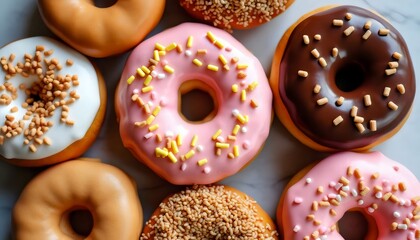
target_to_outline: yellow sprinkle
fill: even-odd
[[[161,109],[161,107],[160,106],[156,106],[152,113],[152,115],[156,117],[159,113]]]
[[[219,60],[222,64],[223,65],[227,64],[227,61],[225,57],[221,54],[220,54],[218,58]]]
[[[171,67],[169,65],[165,65],[164,67],[164,71],[165,71],[172,74],[173,73],[176,71]]]
[[[169,151],[168,156],[172,163],[176,163],[178,161],[175,155],[171,152],[170,153]]]
[[[185,155],[185,160],[187,160],[193,156],[195,155],[195,151],[193,150],[188,151]]]
[[[151,115],[147,118],[146,123],[149,125],[154,121],[155,117],[156,116]]]
[[[231,146],[229,145],[231,144],[227,143],[216,142],[216,147],[219,148],[228,148]]]
[[[258,81],[253,81],[252,83],[248,85],[247,89],[250,91],[254,90],[258,85],[259,84]]]
[[[202,66],[203,64],[201,61],[195,58],[192,62],[197,66]]]
[[[213,65],[209,64],[207,67],[207,69],[211,70],[212,71],[216,71],[214,72],[218,71],[218,66]]]
[[[145,93],[149,92],[153,90],[153,86],[146,86],[148,87],[143,87],[141,91],[144,93]]]
[[[202,166],[206,164],[207,164],[208,160],[205,158],[203,159],[202,159],[197,162],[198,166]]]
[[[238,85],[237,84],[233,84],[232,87],[232,92],[235,93],[238,91]]]
[[[220,135],[222,132],[221,128],[220,130],[219,128],[213,136],[212,135],[212,140],[216,140],[219,135],[220,137]]]
[[[254,100],[252,99],[250,102],[251,107],[256,108],[258,107],[258,103]]]
[[[240,125],[235,125],[232,131],[232,133],[235,137],[236,136],[240,129]]]
[[[166,51],[162,50],[164,51],[159,51],[159,55],[161,56],[165,56],[166,55]]]
[[[246,101],[246,90],[242,90],[241,93],[241,100],[242,102]]]
[[[182,145],[182,135],[180,134],[178,134],[176,140],[177,145],[180,146]]]
[[[239,155],[239,148],[236,144],[233,148],[233,153],[235,157],[238,157]]]
[[[208,31],[206,36],[208,40],[212,43],[214,43],[216,40],[216,38],[214,34],[210,31]]]
[[[127,83],[129,84],[133,84],[132,83],[135,79],[135,78],[133,75],[131,76],[127,79]]]
[[[176,154],[177,152],[178,154],[179,150],[177,144],[175,140],[172,140],[171,143],[171,148],[172,152]]]
[[[145,77],[146,74],[145,74],[141,68],[137,68],[137,72],[140,77]]]
[[[165,48],[162,44],[158,43],[155,44],[155,49],[160,50],[158,51],[162,51],[166,49]]]
[[[248,64],[237,64],[237,67],[235,67],[239,70],[242,70],[248,68]]]
[[[159,51],[158,50],[154,50],[153,57],[154,55],[154,60],[159,61],[160,61]]]
[[[160,157],[164,158],[167,157],[169,152],[168,151],[166,148],[162,149],[161,148],[157,148],[156,147],[155,152],[156,157]]]
[[[236,117],[238,121],[242,123],[243,124],[247,123],[247,121],[246,116],[245,118],[242,114],[238,114]]]
[[[148,86],[152,80],[154,78],[150,75],[148,75],[145,80],[144,82],[144,86]]]
[[[198,139],[198,136],[196,135],[194,135],[191,141],[191,144],[189,144],[193,147],[195,147],[197,143]]]
[[[214,45],[220,49],[223,49],[224,47],[223,43],[218,40],[217,39],[214,43]]]
[[[155,124],[151,126],[147,129],[151,132],[157,130],[159,127],[159,125],[157,124]]]
[[[150,68],[149,70],[146,66],[143,65],[141,68],[142,71],[146,74],[150,74],[151,70],[150,72]]]
[[[193,36],[189,36],[187,42],[187,48],[191,48],[193,44],[194,39]]]
[[[165,51],[169,52],[176,48],[177,46],[177,44],[176,43],[172,43],[166,47],[165,50]]]

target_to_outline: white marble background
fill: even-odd
[[[259,58],[268,75],[274,49],[285,30],[304,13],[321,6],[332,3],[357,5],[376,10],[391,21],[404,37],[409,47],[417,76],[420,76],[420,0],[405,0],[397,1],[383,0],[379,1],[357,0],[349,1],[327,0],[295,0],[294,4],[284,13],[269,23],[255,29],[244,31],[235,31],[234,35]],[[292,137],[275,117],[271,130],[270,135],[263,150],[253,163],[239,173],[226,179],[222,183],[233,186],[245,192],[256,199],[269,214],[274,217],[278,200],[286,183],[298,171],[311,162],[322,159],[326,154],[313,151],[304,146]],[[101,69],[107,83],[109,98],[106,119],[99,137],[93,146],[85,155],[89,157],[99,157],[105,162],[118,166],[134,177],[138,185],[139,194],[143,207],[146,221],[162,199],[167,195],[183,188],[179,186],[173,186],[158,177],[151,171],[134,159],[127,150],[123,148],[119,135],[113,107],[114,91],[128,53],[104,59],[92,59]],[[54,36],[43,23],[38,12],[36,1],[32,0],[0,0],[0,46],[14,40],[31,36],[43,35]],[[420,146],[420,103],[418,96],[415,101],[413,112],[406,124],[398,134],[375,149],[381,151],[389,157],[409,167],[420,178],[420,160],[417,152]],[[11,210],[23,187],[40,169],[19,168],[0,161],[0,239],[11,239]],[[156,34],[164,29],[186,21],[192,21],[178,5],[176,0],[168,0],[164,15],[159,25],[150,35]]]

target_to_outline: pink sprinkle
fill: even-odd
[[[157,96],[157,92],[156,91],[152,91],[150,96],[151,98],[151,100],[156,100]]]
[[[161,99],[159,104],[160,104],[161,107],[165,107],[168,103],[167,99],[165,97],[161,97],[163,98]]]
[[[211,168],[207,166],[207,167],[204,168],[203,171],[205,174],[209,174],[211,172]]]
[[[299,204],[303,202],[303,199],[300,197],[295,197],[294,199],[294,203]]]
[[[391,192],[392,191],[392,187],[390,186],[386,186],[388,187],[384,187],[384,192]]]
[[[398,166],[394,166],[393,168],[395,171],[399,171],[399,167]]]
[[[412,205],[411,201],[406,201],[405,205],[406,207],[410,207]]]
[[[409,232],[408,235],[408,240],[415,240],[415,236],[414,232]]]
[[[225,47],[225,49],[227,52],[231,52],[232,50],[232,48],[230,47]]]
[[[336,183],[333,181],[332,180],[329,184],[329,188],[330,187],[332,188],[336,186]]]
[[[328,197],[326,196],[325,196],[321,199],[324,201],[328,201]]]
[[[166,60],[162,60],[161,62],[162,66],[168,65],[168,61]]]
[[[249,141],[244,141],[244,143],[242,145],[243,149],[247,150],[248,148],[249,150],[250,145]]]
[[[154,134],[151,132],[150,132],[146,134],[145,133],[144,137],[146,140],[150,139]]]
[[[329,195],[328,193],[328,198],[335,199],[337,196],[337,194],[331,193]]]
[[[181,167],[180,168],[181,171],[185,171],[187,167],[187,164],[186,163],[182,163]]]
[[[410,219],[414,217],[412,213],[410,211],[407,215],[408,218]]]
[[[225,142],[225,141],[224,137],[220,136],[219,136],[215,139],[219,142]]]
[[[242,80],[240,83],[241,86],[246,86],[247,85],[247,81],[246,80]]]
[[[412,231],[413,230],[417,229],[417,225],[415,223],[411,223],[409,227]]]
[[[322,225],[319,229],[319,233],[322,234],[323,234],[327,233],[328,229],[327,227],[323,226]]]
[[[385,187],[389,186],[390,184],[389,180],[385,179],[383,180],[382,181],[382,186]]]

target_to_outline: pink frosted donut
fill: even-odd
[[[134,49],[126,64],[116,92],[116,110],[120,125],[120,132],[124,146],[130,150],[136,158],[143,162],[158,174],[173,184],[206,184],[218,181],[237,172],[256,156],[268,136],[271,119],[272,96],[265,73],[257,58],[229,34],[216,28],[201,24],[185,23],[165,31],[147,40]],[[189,122],[180,112],[180,95],[194,89],[206,91],[213,99],[215,107],[210,115],[200,122]]]
[[[420,183],[412,173],[402,165],[387,158],[379,152],[365,153],[366,154],[346,152],[330,156],[309,169],[305,169],[292,180],[282,197],[277,212],[278,223],[283,228],[285,240],[294,239],[343,239],[336,227],[337,221],[348,211],[359,211],[368,216],[369,222],[367,239],[378,239],[385,240],[406,239],[411,240],[420,239]]]

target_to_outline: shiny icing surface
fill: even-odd
[[[94,240],[139,239],[143,219],[141,206],[138,197],[136,187],[128,176],[121,170],[108,164],[104,164],[92,159],[76,159],[52,167],[42,172],[27,185],[23,191],[13,210],[14,234],[15,239],[52,240],[63,239],[90,239]],[[71,226],[69,214],[75,210],[86,210],[91,213],[93,220],[92,231],[85,237],[79,235]]]
[[[334,225],[349,209],[360,210],[365,214],[370,215],[376,222],[378,230],[378,239],[420,239],[420,184],[416,177],[405,167],[399,163],[389,159],[379,152],[374,152],[366,154],[343,152],[329,157],[318,163],[297,182],[289,188],[284,198],[283,209],[278,209],[278,219],[282,218],[285,239],[319,239],[343,239]]]
[[[74,103],[66,105],[69,107],[67,118],[74,121],[73,126],[60,121],[62,116],[62,109],[57,107],[53,115],[44,119],[53,122],[53,126],[49,127],[42,137],[47,138],[51,140],[51,145],[45,144],[35,144],[32,142],[26,145],[24,143],[25,138],[24,133],[19,134],[9,138],[5,137],[2,145],[0,145],[0,154],[4,157],[10,159],[36,160],[50,156],[61,151],[76,141],[82,138],[90,127],[94,119],[99,108],[100,101],[99,94],[99,89],[96,71],[90,61],[84,56],[72,49],[57,41],[47,37],[32,37],[13,42],[0,49],[0,57],[4,56],[8,59],[11,53],[15,54],[14,66],[18,62],[24,62],[24,55],[27,53],[34,55],[36,46],[40,45],[44,46],[46,51],[53,49],[53,55],[44,58],[51,59],[55,58],[59,61],[63,68],[55,73],[65,76],[67,74],[78,75],[79,85],[71,85],[68,93],[75,91],[80,97]],[[26,101],[27,97],[24,89],[18,88],[22,84],[29,86],[38,80],[37,74],[24,77],[18,73],[9,80],[5,80],[6,73],[0,70],[0,78],[1,84],[8,82],[12,84],[17,90],[17,98],[7,105],[0,105],[0,119],[6,119],[6,115],[13,115],[16,121],[21,120],[27,111],[20,106]],[[33,119],[24,120],[25,126],[25,130]],[[65,64],[68,59],[73,60],[73,65],[69,66]],[[35,145],[37,150],[34,152],[30,150],[29,145]],[[12,107],[17,107],[17,112],[11,112]],[[4,89],[0,94],[9,94]],[[61,101],[57,96],[53,101]],[[67,101],[70,97],[69,93],[65,99]],[[3,126],[5,122],[0,123]],[[4,136],[4,132],[0,134]]]
[[[127,61],[116,94],[116,109],[120,124],[120,132],[124,145],[141,161],[173,184],[212,183],[237,172],[257,154],[267,137],[270,128],[272,96],[265,74],[258,60],[237,41],[224,31],[201,24],[186,23],[165,31],[140,44],[133,52]],[[185,121],[178,111],[178,98],[180,86],[192,80],[198,81],[202,88],[213,92],[217,108],[213,120],[196,123]],[[145,83],[148,76],[140,77],[137,69],[149,65],[149,58],[155,58],[157,44],[166,47],[166,54],[159,57],[159,62],[151,73],[152,79],[150,83]],[[234,84],[238,90],[232,90]]]
[[[406,45],[400,33],[388,22],[369,11],[353,6],[340,6],[311,16],[302,21],[292,32],[285,50],[280,67],[280,80],[279,89],[282,100],[296,126],[306,135],[314,141],[331,148],[340,149],[351,149],[358,148],[368,145],[397,127],[409,113],[414,99],[415,91],[415,78],[410,56]],[[359,130],[354,118],[350,113],[354,106],[358,108],[357,116],[363,117],[363,130]],[[340,73],[345,75],[343,81],[355,81],[355,85],[348,88],[340,86],[336,82]],[[398,66],[395,74],[388,75],[384,72],[390,68],[388,62],[397,62]],[[371,35],[365,41],[362,36],[368,31],[364,26],[367,21],[372,22],[370,27]],[[389,34],[385,36],[379,34],[379,29],[389,29]],[[303,78],[297,74],[299,70],[306,71],[309,75]],[[371,105],[366,105],[364,99],[365,95],[370,95]],[[352,25],[355,30],[348,36],[344,33]],[[329,101],[322,106],[317,101],[326,97]],[[327,66],[323,68],[319,61],[321,57],[326,60]],[[405,89],[404,93],[398,92],[397,87],[401,83]],[[383,92],[386,87],[390,88],[390,96],[384,96]],[[342,26],[334,26],[333,20],[342,20]],[[394,102],[399,108],[394,110],[387,104]],[[402,54],[401,58],[397,59],[391,55],[395,52]],[[340,115],[342,120],[337,126],[333,122]],[[303,42],[303,35],[308,35],[309,45]],[[314,93],[314,88],[317,84],[321,87],[319,93]],[[371,120],[376,121],[376,131],[370,125]],[[338,53],[335,58],[332,53],[333,48],[338,48]],[[316,57],[311,53],[315,48],[320,56]],[[345,99],[340,105],[336,102],[341,96]],[[350,21],[345,17],[348,12],[352,15]],[[318,34],[322,37],[319,41],[313,38]]]

